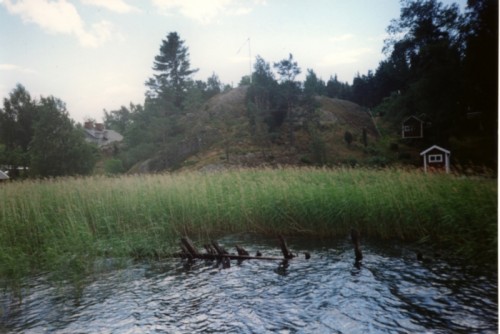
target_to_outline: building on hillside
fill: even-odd
[[[1,170],[0,171],[0,182],[7,180],[9,180],[10,179],[7,173],[6,173]]]
[[[418,118],[414,116],[411,116],[402,121],[402,138],[423,138],[423,130],[424,122]]]
[[[85,141],[96,144],[99,148],[103,148],[109,144],[121,142],[123,140],[123,136],[116,131],[112,130],[105,129],[104,124],[100,123],[95,123],[91,121],[84,122],[85,139],[87,140]]]
[[[419,154],[423,157],[424,168],[425,173],[429,170],[445,170],[448,174],[450,170],[450,151],[436,145],[433,145]]]

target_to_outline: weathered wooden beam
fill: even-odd
[[[221,246],[215,240],[211,241],[211,244],[205,244],[204,247],[207,253],[200,253],[196,248],[188,237],[181,238],[181,252],[173,255],[177,257],[192,259],[217,260],[223,264],[223,267],[228,267],[228,260],[237,260],[239,261],[256,259],[257,260],[269,260],[274,261],[283,259],[288,260],[294,258],[295,256],[289,249],[283,236],[279,235],[280,245],[283,255],[283,257],[269,257],[263,256],[258,250],[256,256],[251,256],[245,249],[238,245],[236,245],[237,254],[230,254]],[[305,258],[309,260],[310,254],[305,252]]]
[[[213,240],[212,243],[213,248],[215,249],[218,255],[224,255],[229,253],[223,248],[223,247],[219,245],[217,241]]]
[[[361,261],[363,257],[360,247],[360,235],[359,231],[355,229],[351,229],[351,240],[354,246],[355,255],[355,259],[357,263],[358,262]]]
[[[285,259],[291,259],[296,256],[289,250],[285,240],[283,236],[282,235],[278,235],[279,241],[280,241],[280,245],[283,255]]]
[[[188,252],[193,258],[195,258],[200,254],[196,248],[188,237],[182,237],[181,240],[182,244]]]
[[[209,244],[205,244],[204,247],[208,255],[209,254],[215,254],[217,253],[215,249]]]
[[[249,260],[253,259],[260,260],[283,260],[283,258],[281,257],[272,257],[243,255],[229,254],[209,254],[201,253],[196,256],[197,259],[214,260],[218,260],[224,258],[228,258],[231,260]],[[174,254],[174,256],[178,257],[178,256],[182,257],[183,254]]]
[[[237,251],[238,255],[244,255],[248,256],[249,254],[245,249],[238,245],[235,245],[235,247]]]
[[[180,245],[181,249],[181,253],[179,254],[178,254],[181,258],[185,258],[192,259],[193,257],[189,252],[187,248],[181,243]]]

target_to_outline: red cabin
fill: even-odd
[[[414,116],[411,116],[407,118],[402,122],[402,138],[423,138],[423,121],[418,118]]]
[[[421,152],[420,155],[423,156],[424,170],[426,173],[429,169],[444,170],[449,174],[450,168],[450,151],[436,145],[434,145],[429,148]]]

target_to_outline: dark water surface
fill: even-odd
[[[229,269],[217,268],[215,264],[198,261],[191,265],[177,259],[148,263],[132,264],[125,269],[113,270],[99,275],[87,284],[78,295],[71,286],[55,287],[42,277],[31,280],[29,288],[24,291],[22,302],[5,291],[0,296],[0,332],[15,333],[240,333],[498,333],[497,275],[471,266],[453,265],[441,259],[435,259],[428,263],[417,262],[414,250],[402,245],[362,244],[364,259],[361,266],[355,266],[352,246],[347,240],[327,241],[288,239],[288,243],[293,252],[311,252],[311,260],[305,260],[303,255],[285,265],[277,261],[261,261],[251,260],[238,264],[233,260]],[[237,242],[253,254],[258,250],[269,256],[281,256],[276,240],[237,235],[218,240],[229,249]]]

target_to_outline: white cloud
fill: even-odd
[[[141,11],[136,7],[132,6],[126,3],[122,0],[81,0],[82,3],[86,5],[91,5],[104,8],[111,11],[119,13],[125,13],[136,12]]]
[[[232,63],[238,64],[243,63],[248,63],[250,59],[250,57],[248,56],[241,56],[235,55],[237,56],[228,57],[228,61]]]
[[[370,55],[374,55],[377,53],[373,49],[369,48],[362,47],[360,48],[348,49],[344,51],[340,51],[332,53],[322,58],[318,65],[322,67],[336,66],[340,65],[351,64],[359,62],[365,57]]]
[[[208,23],[214,19],[218,14],[224,11],[231,2],[231,0],[214,0],[210,1],[202,0],[153,0],[153,4],[170,15],[172,11],[177,11],[185,16],[203,23]]]
[[[177,12],[184,16],[204,24],[207,24],[213,21],[217,16],[222,14],[227,15],[245,15],[251,12],[252,8],[249,6],[240,6],[241,3],[234,0],[171,0],[152,0],[152,3],[164,13],[170,15]],[[265,5],[267,1],[259,0],[254,0],[254,5]]]
[[[36,71],[32,69],[23,67],[18,65],[12,64],[0,64],[0,71],[13,71],[25,73],[36,73]]]
[[[111,38],[112,34],[112,25],[108,22],[104,21],[94,24],[89,31],[86,27],[85,23],[81,18],[73,4],[69,3],[65,0],[50,1],[46,0],[21,0],[14,2],[10,0],[5,0],[0,4],[5,7],[10,14],[17,15],[26,23],[33,23],[39,26],[45,31],[49,33],[72,35],[78,38],[81,45],[85,47],[97,47]]]
[[[248,7],[240,7],[231,11],[231,14],[236,15],[245,15],[251,12],[252,10],[252,8]]]
[[[114,33],[113,25],[107,21],[103,21],[96,23],[92,24],[90,32],[83,31],[77,35],[82,46],[87,47],[97,47],[112,39],[113,37],[117,37],[122,38],[122,36]]]
[[[329,39],[332,42],[340,42],[350,40],[354,38],[354,35],[352,34],[347,33],[347,34],[338,35],[334,36]]]

